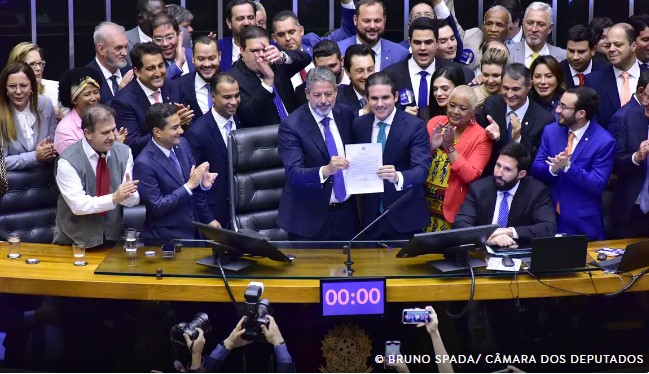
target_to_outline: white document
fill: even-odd
[[[378,176],[377,172],[380,166],[383,166],[382,154],[383,152],[381,143],[365,143],[363,144],[347,144],[345,147],[345,154],[350,163],[345,175],[345,182],[346,192],[351,195],[356,194],[380,193],[384,192],[384,188],[383,179]]]

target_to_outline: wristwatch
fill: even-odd
[[[449,146],[444,149],[445,153],[449,154],[455,151],[455,149],[453,145]]]
[[[568,163],[564,168],[563,170],[565,174],[566,173],[567,173],[571,166],[571,162],[569,160]]]

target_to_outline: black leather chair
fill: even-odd
[[[53,237],[53,230],[55,223],[57,199],[59,194],[54,175],[53,163],[41,166],[23,170],[8,171],[7,176],[9,187],[0,204],[0,239],[6,240],[10,232],[18,232],[23,242],[44,243],[52,243]]]
[[[277,226],[276,220],[285,177],[285,171],[277,147],[278,125],[271,125],[258,127],[233,130],[229,137],[228,146],[230,189],[230,203],[232,227],[235,231],[252,230],[272,240],[288,240],[288,234]]]

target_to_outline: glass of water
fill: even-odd
[[[125,231],[125,251],[128,253],[126,254],[135,253],[137,249],[137,232],[135,228],[127,228]]]
[[[16,259],[21,257],[20,250],[20,242],[21,240],[19,234],[14,232],[15,233],[10,233],[7,240],[8,240],[8,253],[7,257],[11,259]]]
[[[83,242],[77,242],[72,245],[74,261],[74,265],[77,266],[83,266],[87,265],[87,261],[85,261],[85,243]]]

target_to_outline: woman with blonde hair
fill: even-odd
[[[481,107],[485,100],[489,97],[500,93],[502,85],[502,76],[504,67],[508,61],[508,55],[504,50],[492,48],[493,49],[487,49],[481,57],[480,64],[482,79],[482,84],[474,87],[473,88],[477,98],[477,106]]]

